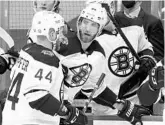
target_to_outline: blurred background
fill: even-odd
[[[8,32],[15,42],[15,46],[18,51],[27,43],[27,32],[30,27],[32,18],[34,14],[32,1],[22,0],[17,1],[13,0],[7,1],[8,0],[4,1],[0,1],[0,26]],[[66,22],[67,22],[71,20],[77,16],[85,5],[85,0],[76,0],[70,1],[72,0],[65,1],[67,0],[61,0],[60,6],[61,10],[60,14],[65,18]],[[160,1],[154,0],[156,1],[143,1],[142,6],[143,9],[148,12],[162,19],[164,25],[164,13],[165,9],[163,9],[164,7],[164,1]],[[10,84],[10,80],[9,77],[10,71],[7,71],[6,73],[0,76],[0,91],[5,89],[6,87],[7,89]],[[118,11],[122,10],[121,0],[117,0],[119,1],[115,1],[116,7],[116,11]],[[8,49],[7,46],[3,45],[2,39],[0,37],[0,47],[2,47],[4,49]]]

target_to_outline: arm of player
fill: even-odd
[[[29,104],[31,107],[32,108],[40,111],[46,114],[53,116],[57,115],[65,117],[66,121],[65,122],[69,124],[73,124],[76,123],[84,125],[87,124],[87,119],[85,115],[80,111],[76,108],[72,106],[66,106],[60,101],[59,96],[61,84],[62,84],[63,76],[62,70],[60,66],[55,68],[54,68],[42,63],[38,63],[36,62],[32,65],[35,67],[32,67],[33,71],[29,70],[31,71],[28,75],[24,76],[28,78],[25,78],[25,81],[29,81],[26,79],[32,79],[33,84],[27,82],[25,87],[23,91],[25,97],[29,103]],[[47,75],[46,79],[38,79],[41,72],[43,73],[44,71],[49,72],[49,75]],[[38,67],[42,67],[43,70],[42,71],[38,69]],[[36,70],[35,68],[36,66]]]
[[[73,124],[86,125],[88,123],[87,116],[81,111],[71,105],[64,104],[62,103],[57,99],[49,93],[46,94],[46,95],[42,97],[37,100],[30,102],[29,103],[30,106],[34,109],[39,110],[44,113],[52,116],[58,115],[63,117],[64,119],[65,117],[64,123],[70,124],[75,125]]]
[[[95,98],[93,100],[97,103],[102,105],[107,106],[111,108],[116,109],[118,110],[118,114],[117,115],[122,118],[130,122],[131,124],[136,125],[136,123],[141,123],[142,125],[141,117],[144,115],[149,115],[152,113],[149,110],[144,107],[137,105],[134,104],[127,100],[118,100],[116,94],[107,87],[102,93]]]
[[[144,76],[148,75],[148,72],[156,65],[156,61],[154,57],[153,57],[154,55],[153,48],[152,44],[148,41],[147,37],[144,32],[144,30],[145,29],[141,28],[139,30],[139,38],[138,42],[139,40],[138,51],[138,55],[140,56],[141,64],[139,68],[139,72],[141,72],[138,74],[143,73]],[[145,73],[146,75],[144,75]]]

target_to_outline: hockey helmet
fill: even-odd
[[[64,18],[58,14],[51,11],[40,11],[36,13],[35,14],[33,18],[31,31],[31,35],[37,36],[40,35],[46,36],[48,40],[52,42],[54,44],[56,44],[56,42],[60,34],[62,33],[62,30],[64,26]],[[56,33],[56,40],[54,41],[52,41],[49,37],[49,32],[51,29],[55,31]]]
[[[77,30],[78,36],[80,39],[79,35],[80,37],[79,31],[80,33],[79,28],[79,24],[80,22],[83,18],[88,19],[98,24],[99,24],[99,28],[97,33],[95,37],[99,36],[101,34],[102,30],[106,24],[107,22],[107,18],[108,20],[106,10],[100,5],[102,4],[94,3],[92,4],[91,4],[81,11],[81,13],[77,21]]]

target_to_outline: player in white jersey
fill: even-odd
[[[96,40],[93,40],[98,36],[99,36],[104,26],[105,26],[107,22],[106,9],[102,8],[101,4],[92,4],[83,9],[78,19],[77,26],[78,31],[76,35],[74,37],[68,38],[68,45],[67,51],[60,52],[64,57],[60,60],[63,66],[65,74],[64,87],[69,90],[68,91],[64,91],[65,95],[64,94],[64,99],[67,95],[72,102],[73,98],[77,92],[81,89],[85,95],[89,97],[89,96],[93,90],[101,74],[104,73],[104,69],[106,61],[105,58],[104,50]],[[117,100],[117,96],[107,87],[106,86],[104,82],[103,82],[99,89],[96,92],[93,96],[95,102],[103,105],[111,107],[111,108],[119,110],[118,116],[125,119],[133,124],[140,121],[141,116],[150,114],[148,110],[139,106],[133,104],[129,101],[121,100]],[[126,114],[129,112],[130,116]]]
[[[72,107],[71,105],[67,106],[63,105],[63,99],[61,95],[63,79],[64,78],[61,65],[59,60],[52,50],[57,50],[57,41],[62,30],[64,25],[64,19],[60,15],[50,11],[40,11],[35,14],[33,18],[32,27],[33,34],[37,35],[37,43],[31,43],[25,46],[21,49],[19,57],[16,62],[16,63],[12,69],[11,74],[11,81],[12,79],[11,85],[9,89],[5,105],[3,112],[3,117],[2,124],[5,125],[50,125],[59,125],[60,116],[66,117],[64,123],[69,124],[83,124],[83,125],[87,124],[87,117],[80,111],[76,108]]]
[[[120,35],[117,31],[111,20],[109,20],[108,27],[107,26],[108,30],[104,30],[102,34],[98,37],[96,39],[103,48],[105,52],[106,58],[106,62],[107,60],[105,71],[106,73],[105,82],[111,90],[112,89],[118,96],[118,93],[121,83],[127,79],[134,70],[134,66],[136,61],[131,53],[129,49]],[[147,61],[146,66],[147,64],[149,68],[155,65],[155,61],[152,57],[153,52],[152,51],[152,46],[148,41],[146,38],[142,27],[134,26],[130,27],[127,27],[122,29],[124,33],[133,46],[133,47],[137,53],[138,53],[142,56],[143,55],[144,62],[145,62],[147,57]],[[105,114],[116,114],[116,111],[109,110],[105,107],[102,109],[101,107],[97,107],[97,103],[95,108],[94,109],[94,113],[98,114],[103,114],[103,109],[105,112]],[[99,1],[89,0],[89,6],[94,3],[98,2]],[[105,3],[106,0],[100,0],[99,4],[100,3]],[[142,66],[141,67],[139,71],[139,73],[141,69],[144,69],[149,70]],[[83,89],[81,92],[84,94]],[[146,70],[145,72],[144,77],[146,74]],[[108,31],[110,30],[111,32]],[[100,109],[101,111],[98,110]]]
[[[51,11],[57,13],[59,13],[60,8],[59,7],[60,1],[58,0],[34,0],[33,3],[33,7],[34,13],[38,12],[39,11],[45,11],[43,10]],[[0,61],[4,63],[0,64],[2,65],[0,69],[0,74],[2,74],[8,69],[10,70],[14,64],[15,62],[15,58],[18,57],[19,53],[17,51],[13,51],[13,48],[11,49],[7,52],[2,54],[1,56],[0,54]],[[28,38],[27,43],[33,43],[37,42],[37,38],[36,36],[32,34],[31,30],[29,28],[28,34],[27,32]],[[64,34],[66,34],[68,30],[66,26],[66,24],[64,28],[66,30],[63,30]],[[63,39],[67,40],[66,39],[66,38],[63,34]]]
[[[110,19],[109,24],[110,25],[111,23],[111,32],[104,30],[100,36],[96,38],[96,39],[104,49],[106,57],[106,66],[105,71],[106,73],[105,82],[108,86],[111,89],[118,95],[121,83],[125,81],[134,71],[135,65],[136,60],[130,51],[129,47],[126,44],[123,39],[117,31],[116,28],[111,20]],[[125,35],[128,39],[136,52],[140,55],[142,63],[147,63],[145,64],[144,64],[140,67],[139,72],[143,72],[144,74],[143,75],[145,76],[148,69],[146,69],[152,67],[155,65],[155,61],[153,58],[153,53],[152,46],[148,41],[146,37],[142,27],[136,26],[132,26],[128,27],[122,28],[122,30]],[[105,110],[107,114],[111,114],[112,113],[111,109],[109,112],[106,107]],[[138,102],[134,100],[134,103],[140,104]],[[98,107],[97,106],[96,110],[100,108]],[[148,67],[145,66],[148,65]]]

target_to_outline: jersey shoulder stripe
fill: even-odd
[[[44,63],[51,66],[59,67],[59,61],[60,61],[56,55],[52,52],[53,51],[49,49],[35,43],[31,43],[26,45],[21,49],[30,55],[36,60],[40,62]]]
[[[99,52],[105,56],[105,52],[101,45],[97,42],[99,41],[94,40],[87,50],[89,54],[91,54],[95,51]]]

